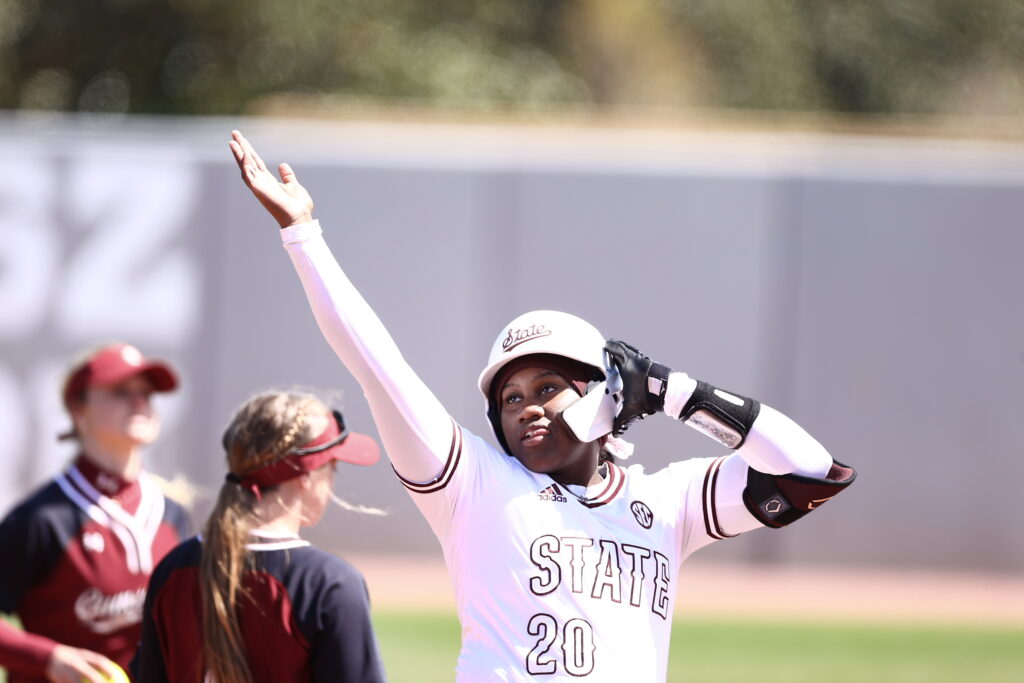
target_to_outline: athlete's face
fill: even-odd
[[[302,526],[314,526],[321,520],[331,495],[337,462],[332,461],[305,475],[309,479],[303,487],[301,521]],[[323,433],[327,426],[329,418],[327,414],[309,416],[309,433],[315,435]]]
[[[588,485],[596,473],[600,448],[597,442],[581,443],[569,431],[563,421],[556,419],[562,411],[581,397],[564,377],[550,369],[534,367],[526,367],[509,376],[497,394],[501,405],[501,423],[505,439],[513,455],[528,469],[534,472],[547,474],[558,483]]]
[[[310,483],[303,501],[301,525],[306,526],[314,526],[319,523],[323,516],[332,492],[337,463],[333,461],[308,474]]]
[[[90,387],[87,391],[83,402],[73,410],[76,426],[81,437],[102,447],[113,450],[122,450],[150,444],[158,437],[160,429],[160,423],[151,403],[151,396],[154,390],[150,381],[144,375],[137,375],[115,385]]]

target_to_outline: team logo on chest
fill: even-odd
[[[108,494],[117,493],[120,484],[116,478],[104,472],[100,472],[97,476],[95,482],[97,488],[101,491]]]
[[[74,613],[81,623],[95,633],[107,634],[141,622],[143,608],[146,592],[144,588],[122,591],[112,595],[104,594],[98,587],[90,587],[78,596],[74,604]]]
[[[538,499],[542,501],[549,501],[563,503],[567,502],[567,498],[557,484],[553,484],[538,492]]]
[[[102,494],[76,467],[72,466],[55,480],[63,493],[95,523],[110,530],[113,536],[103,535],[97,537],[83,534],[81,541],[84,549],[99,553],[105,551],[105,542],[107,538],[119,540],[125,551],[126,569],[132,574],[150,574],[154,565],[153,544],[161,524],[164,512],[164,499],[156,483],[142,472],[138,478],[141,489],[139,507],[135,514],[130,514],[115,500]]]
[[[636,520],[643,528],[648,529],[652,527],[654,517],[650,508],[643,501],[633,501],[630,505],[630,510],[633,514]]]
[[[97,532],[90,531],[83,534],[82,539],[82,545],[85,550],[97,553],[102,553],[105,548],[105,543],[103,535]]]

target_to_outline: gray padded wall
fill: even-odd
[[[65,424],[55,394],[66,356],[83,345],[120,336],[178,363],[186,380],[182,394],[161,400],[167,423],[164,436],[148,455],[151,468],[168,477],[181,472],[201,489],[195,512],[200,523],[223,474],[218,434],[237,404],[259,388],[304,385],[339,390],[348,421],[375,435],[361,392],[319,335],[272,222],[241,185],[225,144],[231,127],[243,127],[271,165],[288,159],[310,191],[337,257],[389,328],[411,363],[466,428],[488,434],[474,380],[501,325],[525,309],[548,307],[574,312],[680,370],[771,404],[801,422],[840,459],[860,468],[860,480],[847,494],[788,530],[755,532],[701,552],[705,557],[757,561],[1024,570],[1024,542],[1015,484],[1024,472],[1016,434],[1024,372],[1024,269],[1024,147],[965,142],[708,132],[385,125],[275,121],[131,119],[115,123],[60,118],[42,123],[8,118],[0,130],[0,446],[8,474],[0,483],[0,509],[46,478],[72,454],[51,438]],[[436,543],[386,463],[370,470],[346,468],[336,488],[351,501],[387,508],[391,516],[375,519],[334,510],[310,536],[328,546],[351,550],[436,553]],[[677,458],[720,453],[714,443],[661,416],[630,430],[639,462],[654,470]]]

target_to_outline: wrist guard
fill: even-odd
[[[622,405],[614,421],[613,434],[618,435],[625,431],[632,422],[663,410],[664,400],[668,385],[668,379],[671,369],[664,365],[655,362],[636,348],[624,342],[616,340],[609,340],[604,348],[617,368],[622,381]]]
[[[846,489],[856,479],[856,471],[852,468],[835,461],[825,478],[808,477],[794,474],[780,475],[769,475],[748,467],[747,485],[742,497],[747,510],[766,527],[779,528],[790,524],[823,504]]]
[[[742,445],[760,410],[760,405],[758,401],[720,390],[704,382],[698,380],[695,389],[679,415],[680,419],[729,448],[736,449]]]

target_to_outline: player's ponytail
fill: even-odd
[[[272,392],[256,395],[239,409],[228,427],[224,438],[229,478],[222,486],[217,501],[204,530],[200,580],[203,609],[203,644],[206,667],[211,679],[219,683],[250,683],[253,679],[238,616],[239,597],[244,594],[243,578],[250,559],[246,549],[250,530],[258,524],[259,502],[253,492],[235,483],[238,478],[282,456],[297,444],[311,439],[309,417],[327,411],[317,398],[308,394]]]

